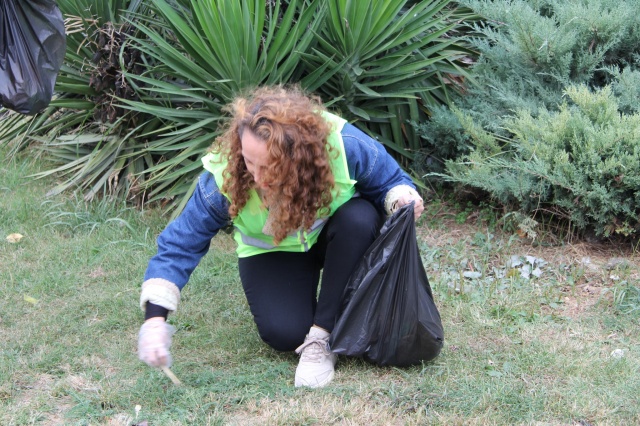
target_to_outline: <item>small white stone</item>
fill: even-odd
[[[481,272],[475,271],[465,271],[464,270],[463,275],[465,278],[476,279],[480,278],[482,276]]]
[[[614,358],[619,359],[623,357],[624,357],[624,350],[620,349],[615,349],[615,350],[611,352],[611,357]]]

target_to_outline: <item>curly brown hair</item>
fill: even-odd
[[[319,97],[308,94],[297,86],[268,86],[257,89],[249,97],[238,97],[225,108],[232,115],[225,131],[216,141],[214,149],[221,151],[227,159],[228,163],[223,175],[224,181],[221,190],[230,197],[229,215],[234,219],[245,205],[249,197],[249,190],[256,187],[252,176],[247,169],[242,153],[241,136],[245,130],[249,130],[257,137],[266,143],[269,157],[267,168],[264,173],[264,180],[269,183],[270,189],[265,202],[269,206],[275,245],[279,244],[289,232],[299,229],[309,229],[320,214],[328,214],[332,196],[331,191],[335,183],[330,163],[331,151],[326,143],[332,128],[322,116],[324,108]]]

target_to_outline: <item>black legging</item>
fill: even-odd
[[[247,299],[261,338],[274,349],[282,351],[292,351],[301,344],[310,327],[314,324],[332,332],[341,305],[344,289],[351,273],[377,235],[383,218],[371,203],[361,198],[353,198],[339,208],[324,227],[316,244],[307,253],[271,252],[239,259],[239,273]],[[318,295],[318,286],[321,269],[322,281]]]

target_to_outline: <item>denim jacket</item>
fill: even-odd
[[[187,283],[191,274],[209,248],[211,239],[223,228],[232,225],[228,212],[228,201],[220,191],[211,173],[205,172],[199,176],[196,188],[181,214],[162,231],[157,240],[158,248],[157,254],[151,258],[144,276],[145,284],[151,281],[181,290]],[[348,122],[341,131],[346,153],[350,177],[356,181],[356,190],[360,196],[369,200],[383,213],[385,198],[389,190],[400,185],[405,185],[415,189],[411,179],[388,153],[382,145]],[[148,301],[165,307],[170,310],[175,310],[174,303],[163,303],[163,299],[142,298],[141,307]]]

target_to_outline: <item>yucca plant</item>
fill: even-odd
[[[364,0],[356,2],[348,0],[330,0],[328,18],[317,37],[318,45],[304,57],[310,71],[324,65],[330,74],[329,80],[310,86],[336,105],[345,116],[356,122],[358,126],[375,136],[388,147],[410,160],[419,145],[419,139],[407,122],[424,120],[431,108],[449,101],[448,90],[459,90],[455,76],[467,76],[460,62],[469,55],[464,42],[454,36],[463,19],[470,17],[456,8],[454,3],[448,0],[415,1],[399,0]]]
[[[118,107],[117,98],[137,99],[137,95],[124,78],[123,72],[138,73],[142,71],[139,52],[125,46],[125,41],[136,31],[126,19],[135,13],[146,11],[144,3],[140,0],[58,0],[58,5],[65,19],[67,46],[65,60],[58,77],[55,90],[57,94],[45,111],[33,118],[12,114],[0,124],[0,139],[12,143],[12,155],[30,144],[37,147],[37,151],[58,166],[41,173],[40,177],[56,174],[63,182],[50,192],[55,193],[70,189],[81,189],[88,200],[99,193],[130,195],[140,188],[140,176],[150,159],[139,154],[148,134],[162,123],[156,117]]]
[[[461,41],[451,36],[464,16],[447,0],[411,2],[405,0],[349,2],[344,0],[317,1],[152,0],[153,18],[140,17],[135,23],[144,37],[136,38],[135,44],[156,66],[143,75],[131,75],[131,79],[145,95],[139,102],[127,102],[130,108],[159,116],[176,127],[151,143],[147,150],[154,158],[163,155],[166,159],[153,167],[150,194],[155,199],[182,196],[201,168],[199,157],[217,135],[222,106],[243,91],[264,84],[293,82],[322,95],[327,104],[337,107],[348,118],[361,121],[358,125],[409,159],[418,142],[412,127],[404,124],[410,119],[421,120],[433,105],[447,102],[449,86],[443,82],[446,77],[464,76],[465,72],[457,61],[469,54]]]
[[[220,122],[223,118],[222,107],[242,92],[260,85],[293,82],[301,71],[301,56],[309,47],[323,20],[324,9],[320,0],[279,2],[260,0],[181,0],[170,2],[166,0],[150,0],[151,13],[131,21],[140,31],[140,36],[132,38],[132,44],[154,65],[141,75],[130,73],[128,77],[142,95],[139,101],[122,100],[130,109],[163,118],[167,124],[163,132],[150,142],[144,153],[154,158],[162,159],[146,170],[153,176],[149,182],[151,199],[175,199],[174,206],[184,203],[197,174],[201,171],[200,159],[217,135]],[[307,76],[316,79],[324,66]]]

